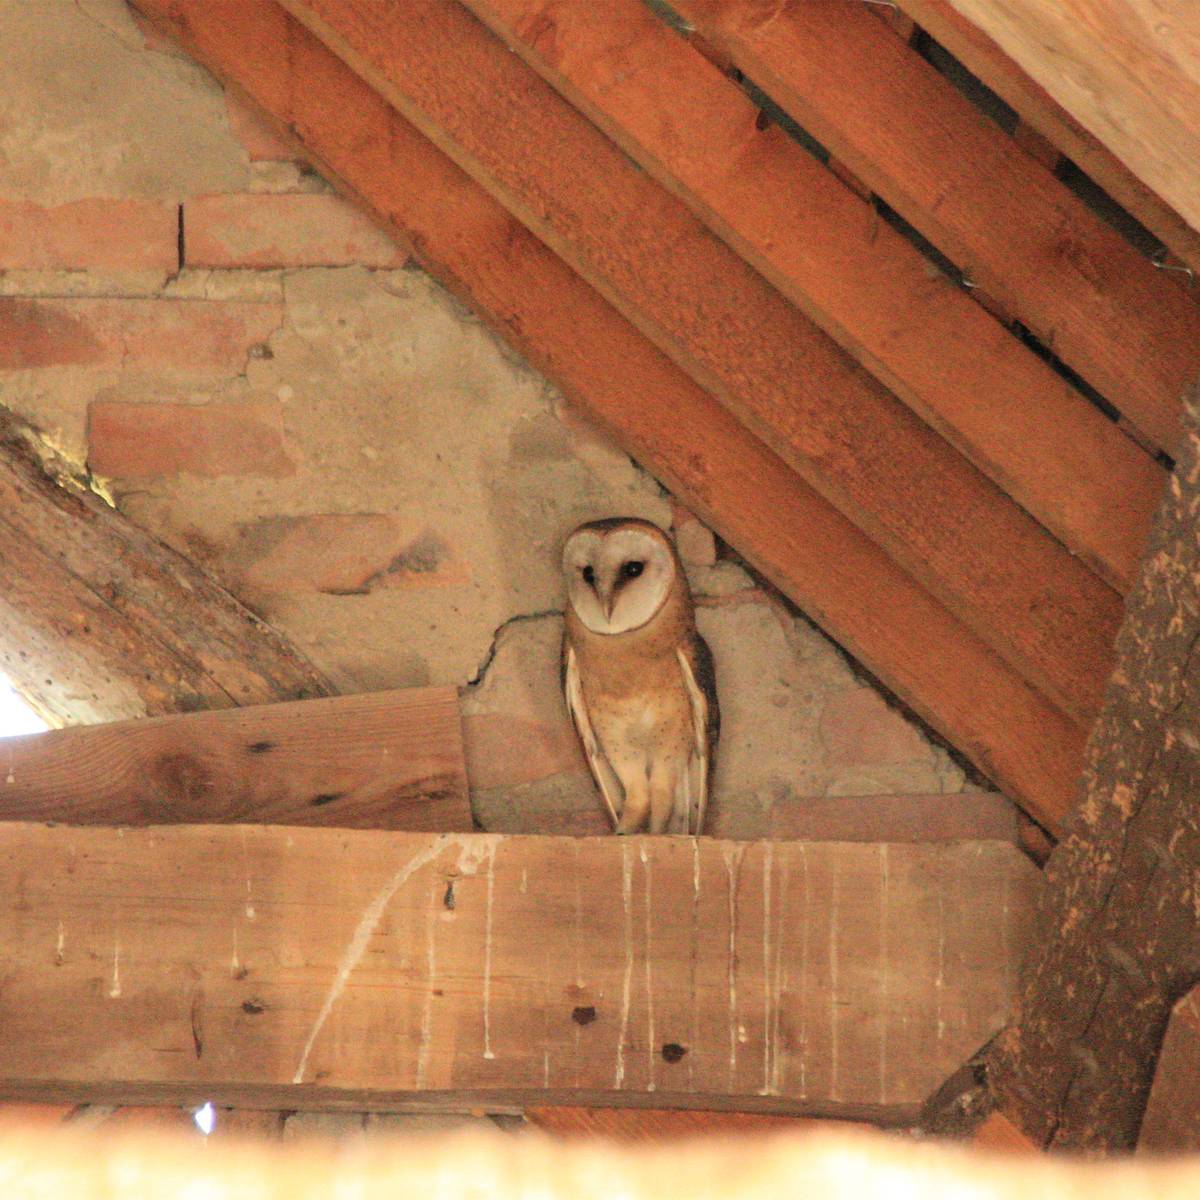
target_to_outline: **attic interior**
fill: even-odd
[[[785,1187],[882,1196],[902,1177],[938,1196],[968,1182],[995,1196],[1129,1186],[1194,1195],[1200,1145],[1200,691],[1192,655],[1200,629],[1200,283],[1200,13],[1147,0],[608,0],[600,7],[560,0],[0,0],[7,81],[0,125],[0,672],[49,731],[0,727],[5,969],[0,994],[0,1161],[22,1197],[60,1170],[55,1195],[116,1196],[119,1166],[163,1194],[202,1178],[215,1195],[394,1194],[395,1184],[509,1197],[535,1180],[547,1195],[764,1195]],[[714,762],[701,835],[614,835],[561,652],[575,601],[561,555],[572,529],[616,516],[663,530],[667,571],[714,662],[721,731],[693,735]],[[1119,1175],[1076,1154],[1129,1159]]]

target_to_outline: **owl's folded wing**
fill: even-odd
[[[681,647],[676,651],[690,705],[692,724],[692,752],[687,769],[688,833],[697,835],[701,832],[706,812],[712,769],[712,762],[719,730],[719,715],[711,653],[706,643],[697,634],[694,645],[694,660]]]
[[[623,806],[623,791],[620,783],[600,748],[591,724],[581,683],[574,649],[568,644],[564,646],[563,665],[563,684],[567,705],[582,743],[587,761],[613,825],[617,825],[619,812]]]

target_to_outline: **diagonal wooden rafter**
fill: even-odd
[[[1009,105],[1030,126],[1056,146],[1193,270],[1200,273],[1200,234],[1163,201],[1004,52],[991,38],[957,12],[950,0],[898,0],[904,11]]]
[[[636,0],[608,0],[602,21],[585,6],[548,0],[465,0],[467,7],[733,248],[1037,519],[1120,590],[1132,579],[1165,476],[1158,464],[948,278],[931,269],[926,257],[778,127],[759,128],[758,110],[746,94]]]
[[[445,152],[592,284],[655,344],[740,418],[813,487],[851,519],[1028,679],[1085,726],[1098,709],[1120,614],[1120,598],[871,377],[690,214],[458,5],[431,0],[386,7],[363,0],[290,0],[285,4]]]
[[[710,398],[321,44],[275,5],[245,5],[236,0],[138,0],[138,8],[180,39],[209,68],[241,89],[297,136],[323,171],[365,202],[411,245],[420,261],[550,377],[577,403],[894,690],[1050,829],[1058,828],[1072,800],[1084,734]]]
[[[41,713],[53,720],[86,724],[204,708],[215,708],[332,695],[332,685],[285,640],[197,567],[116,512],[93,493],[72,484],[65,467],[54,476],[43,467],[31,435],[15,418],[0,410],[0,668]]]
[[[1200,307],[966,100],[955,88],[857,2],[779,4],[737,0],[679,0],[675,7],[803,126],[987,292],[1000,301],[1160,448],[1171,454],[1180,435],[1181,397],[1200,367]]]

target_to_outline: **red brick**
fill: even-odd
[[[926,758],[929,751],[918,731],[896,711],[890,708],[872,687],[857,687],[838,693],[829,699],[822,714],[820,728],[830,764],[846,765],[879,765]]]
[[[157,200],[96,198],[50,207],[23,201],[0,201],[0,270],[54,270],[175,271],[178,265],[178,206]]]
[[[399,267],[406,261],[407,253],[356,207],[336,195],[325,194],[290,193],[200,196],[184,205],[185,264],[203,268],[278,268],[359,264],[371,267]]]
[[[241,527],[237,543],[227,555],[226,566],[242,585],[258,592],[316,591],[332,594],[360,594],[378,589],[439,587],[465,583],[468,571],[446,541],[430,529],[415,531],[392,515],[374,513],[323,514],[265,518]]]
[[[226,103],[231,132],[242,145],[251,161],[287,161],[296,159],[298,154],[285,138],[275,132],[266,118],[232,94],[226,92]]]
[[[277,401],[215,402],[201,405],[97,401],[88,406],[88,467],[101,476],[122,479],[189,473],[212,477],[227,475],[287,476],[295,473],[295,466],[284,445],[282,409]]]
[[[253,347],[265,343],[283,322],[280,304],[227,301],[137,299],[72,299],[36,300],[0,296],[0,369],[22,369],[69,365],[119,366],[132,371],[169,368],[206,373],[237,373],[243,370]]]

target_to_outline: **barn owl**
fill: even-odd
[[[719,714],[711,652],[695,628],[693,605],[683,568],[668,537],[652,523],[634,518],[613,518],[581,525],[567,538],[562,555],[567,594],[563,651],[563,678],[566,700],[598,788],[618,835],[635,833],[647,826],[652,833],[699,834],[704,820],[719,725]]]

